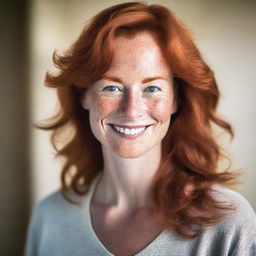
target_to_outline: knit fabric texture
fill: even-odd
[[[98,238],[92,226],[90,211],[90,203],[99,175],[94,181],[86,195],[80,196],[70,193],[71,198],[79,202],[79,206],[70,203],[57,191],[48,196],[35,205],[30,222],[27,237],[25,252],[25,256],[93,256],[108,256],[113,255]],[[199,236],[194,239],[190,240],[183,238],[173,231],[168,230],[164,230],[142,250],[134,255],[143,256],[229,256],[256,256],[256,216],[251,206],[245,198],[237,192],[231,190],[215,184],[214,189],[215,195],[221,200],[230,203],[236,206],[236,210],[213,226],[205,227],[203,232]]]

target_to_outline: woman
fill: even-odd
[[[216,110],[219,94],[213,73],[204,61],[184,25],[167,9],[158,5],[147,5],[143,3],[131,2],[110,7],[101,12],[93,18],[70,49],[63,57],[54,53],[54,62],[61,72],[56,75],[46,74],[46,84],[57,89],[61,108],[59,113],[52,119],[52,123],[40,128],[53,130],[52,142],[57,151],[57,155],[66,158],[61,177],[62,189],[45,198],[35,207],[29,230],[26,248],[26,255],[155,255],[256,255],[256,217],[249,203],[239,194],[224,187],[235,182],[236,174],[226,171],[218,172],[217,163],[222,154],[212,134],[213,123],[233,135],[231,126],[216,115]],[[56,144],[65,135],[65,144],[58,148]],[[72,134],[67,138],[67,130]]]

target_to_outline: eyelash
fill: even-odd
[[[162,90],[158,87],[156,86],[150,86],[148,87],[144,90],[155,88],[157,89],[157,91],[157,92]],[[151,92],[153,93],[156,92],[155,90],[154,92],[150,91]]]
[[[123,90],[116,86],[107,86],[103,88],[103,91],[114,92],[118,92],[115,90],[107,90],[110,88],[116,88],[120,91],[121,91]],[[145,91],[149,89],[155,88],[158,90],[153,92],[152,91],[148,91],[146,92],[154,93],[162,90],[158,87],[156,86],[150,86],[146,88]]]
[[[107,86],[103,88],[103,91],[113,92],[117,92],[112,90],[106,90],[109,88],[118,88],[120,92],[121,90],[119,87],[115,86]]]

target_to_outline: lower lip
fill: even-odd
[[[129,135],[118,132],[113,126],[114,125],[110,125],[113,131],[117,134],[123,138],[130,139],[135,139],[143,135],[149,126],[146,127],[143,131],[138,134],[133,135]]]

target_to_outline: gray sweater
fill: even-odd
[[[34,208],[29,227],[25,252],[25,256],[82,256],[113,255],[102,243],[94,232],[91,221],[90,212],[90,203],[99,175],[94,181],[88,194],[84,196],[78,196],[72,194],[73,199],[80,202],[80,205],[74,205],[65,200],[59,191],[50,195],[38,203]],[[155,239],[136,255],[141,256],[219,256],[256,256],[256,215],[247,200],[238,193],[223,187],[215,185],[214,188],[216,195],[219,199],[234,203],[237,207],[236,211],[215,225],[210,227],[206,227],[200,236],[192,240],[187,240],[172,231],[165,230],[161,233]]]

